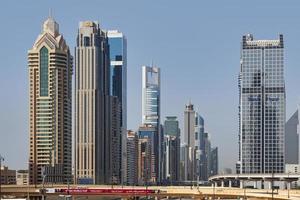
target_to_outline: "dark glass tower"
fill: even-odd
[[[284,151],[285,135],[285,100],[284,65],[284,48],[283,37],[281,34],[278,40],[254,40],[252,35],[249,34],[242,37],[241,58],[241,63],[239,79],[239,92],[240,96],[239,117],[239,160],[237,167],[239,173],[280,173],[284,172],[285,155]]]

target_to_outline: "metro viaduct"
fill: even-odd
[[[209,181],[212,182],[213,186],[215,186],[219,183],[221,183],[221,187],[224,187],[226,181],[227,183],[228,181],[228,186],[231,187],[233,181],[239,181],[240,183],[240,188],[244,188],[245,183],[250,181],[254,183],[254,188],[257,188],[257,182],[261,182],[265,184],[267,181],[269,184],[268,190],[269,188],[270,190],[272,186],[272,182],[276,181],[278,182],[282,182],[286,183],[286,189],[290,189],[291,187],[291,183],[299,180],[300,176],[300,174],[282,173],[270,173],[268,174],[233,174],[217,175],[209,177]]]
[[[156,197],[157,199],[169,197],[180,198],[207,199],[234,199],[238,198],[257,199],[271,200],[272,198],[271,194],[269,190],[252,189],[248,189],[246,194],[245,190],[240,188],[202,187],[178,186],[150,186],[145,189],[145,187],[139,186],[123,186],[125,187],[119,186],[103,185],[83,186],[85,187],[72,185],[69,187],[69,191],[67,194],[68,186],[66,185],[46,185],[45,188],[52,192],[43,194],[47,200],[57,199],[59,196],[64,198],[69,195],[73,197],[87,197],[90,199],[96,199],[100,196],[113,197],[131,198],[136,197],[146,197],[144,196]],[[7,185],[2,187],[2,196],[5,198],[29,198],[32,200],[41,200],[43,195],[41,194],[40,190],[43,186],[11,186]],[[278,193],[274,194],[273,198],[278,200],[289,199],[286,190],[279,190]],[[104,188],[112,191],[113,192],[101,193],[95,193],[83,192],[88,190],[92,191],[95,190],[104,189]],[[291,191],[291,195],[288,195],[294,199],[300,199],[300,190],[296,191]],[[63,189],[64,192],[53,192],[53,189]],[[129,193],[123,193],[122,190],[132,190],[135,192]],[[145,194],[145,191],[156,191],[152,193],[150,192]],[[139,192],[139,190],[144,190],[144,192]]]

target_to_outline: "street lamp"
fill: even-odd
[[[271,187],[272,191],[271,189],[272,193],[272,200],[274,199],[274,175],[273,166],[272,168],[272,178],[271,185],[272,189]]]
[[[288,200],[290,197],[290,192],[289,194],[290,190],[291,184],[289,180],[290,170],[288,173],[288,187],[287,185],[288,193]]]
[[[213,180],[213,200],[215,200],[215,184],[216,184]]]
[[[242,183],[243,181],[244,193],[244,199],[246,199],[246,181],[243,180]]]
[[[45,179],[47,175],[46,176],[45,167],[46,166],[42,167],[42,179],[43,177],[42,182],[42,200],[44,200],[45,189],[44,185],[45,183]]]
[[[2,161],[4,161],[4,159],[1,155],[0,153],[0,200],[1,200],[2,196],[1,185],[2,187],[2,173],[1,175],[2,167]]]

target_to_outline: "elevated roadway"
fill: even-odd
[[[240,198],[272,200],[271,190],[265,189],[253,189],[221,187],[200,187],[180,186],[155,186],[143,187],[139,186],[131,187],[112,186],[106,185],[84,186],[78,186],[72,185],[68,187],[67,185],[46,185],[47,192],[44,194],[47,199],[58,199],[59,196],[63,196],[70,195],[76,198],[76,197],[85,196],[93,199],[98,196],[117,197],[127,198],[136,197],[142,197],[149,196],[161,198],[169,197],[180,198],[209,199],[235,199]],[[7,198],[20,198],[41,199],[42,195],[40,191],[43,187],[39,186],[22,186],[24,187],[16,186],[2,186],[2,195]],[[278,193],[273,194],[273,199],[300,199],[300,190],[278,190]]]

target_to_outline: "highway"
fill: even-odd
[[[182,198],[209,199],[228,199],[230,198],[235,199],[245,197],[248,199],[261,199],[270,200],[272,199],[271,190],[265,189],[248,189],[229,187],[209,187],[211,186],[201,187],[179,186],[151,186],[147,187],[137,186],[116,186],[106,185],[78,186],[72,185],[68,187],[67,185],[44,185],[47,191],[45,194],[46,199],[57,199],[57,196],[61,195],[84,196],[94,196],[121,197],[125,198],[136,197],[142,197],[149,196],[161,198],[169,197]],[[5,197],[27,198],[28,196],[32,199],[41,199],[42,195],[41,192],[42,186],[24,186],[6,185],[2,187],[2,195]],[[279,190],[274,195],[274,199],[291,199],[293,200],[300,199],[300,190]]]

